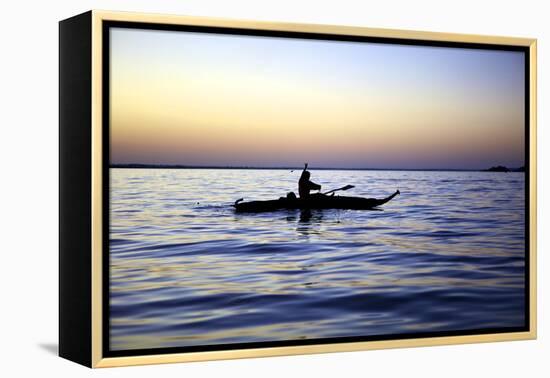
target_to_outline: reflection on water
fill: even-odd
[[[524,174],[518,173],[456,172],[332,171],[313,171],[314,179],[328,189],[348,184],[357,186],[349,195],[385,197],[399,187],[402,194],[378,211],[322,210],[302,211],[296,210],[259,214],[236,214],[229,205],[242,196],[247,200],[277,198],[295,188],[299,174],[281,170],[111,169],[110,298],[111,324],[111,349],[116,350],[351,336],[361,336],[522,326],[524,321]]]

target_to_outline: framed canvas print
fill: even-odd
[[[159,15],[91,11],[60,22],[60,356],[84,365],[97,367],[478,342],[531,339],[536,337],[536,41],[532,39],[449,34],[334,26],[255,22]]]

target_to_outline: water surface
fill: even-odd
[[[323,185],[324,190],[351,184],[357,186],[346,195],[385,197],[398,188],[403,193],[377,211],[325,210],[306,212],[297,210],[258,214],[235,214],[230,204],[242,197],[248,200],[277,198],[292,190],[296,192],[300,171],[273,170],[178,169],[111,169],[110,252],[110,344],[111,350],[123,350],[355,336],[389,335],[524,326],[524,236],[524,173],[385,171],[312,171],[312,180]]]

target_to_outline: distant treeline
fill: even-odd
[[[524,172],[525,170],[524,166],[523,166],[519,168],[509,168],[504,166],[498,165],[500,166],[494,166],[488,169],[487,169],[483,171],[492,172]]]
[[[203,166],[172,164],[151,164],[133,163],[131,164],[111,164],[109,168],[142,169],[239,169],[262,170],[302,170],[304,166],[295,167],[291,166],[269,167],[243,166],[219,166],[215,165]],[[459,171],[467,171],[471,172],[480,171],[516,172],[524,172],[524,167],[511,169],[501,166],[491,167],[491,168],[482,170],[470,169],[426,169],[418,168],[414,169],[408,168],[351,168],[329,167],[310,167],[310,169],[319,170],[348,170],[353,171],[358,170],[381,171]]]

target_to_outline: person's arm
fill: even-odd
[[[315,183],[311,181],[309,181],[309,189],[312,190],[321,190],[321,185]]]

